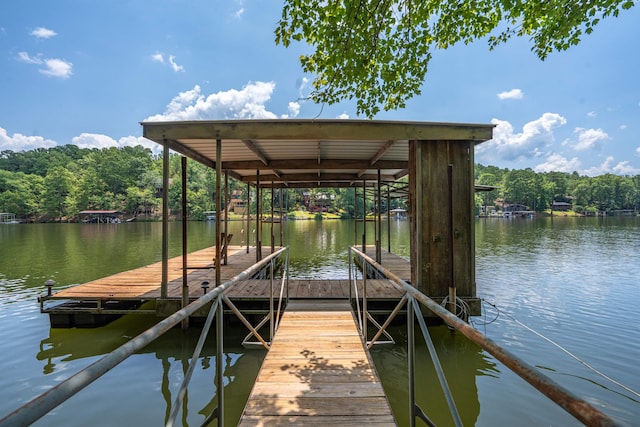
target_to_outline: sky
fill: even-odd
[[[161,147],[143,138],[140,122],[154,120],[196,120],[270,118],[358,118],[354,102],[323,106],[304,99],[309,95],[312,76],[304,73],[297,58],[310,48],[299,43],[287,48],[274,44],[274,31],[281,14],[282,2],[262,0],[161,0],[150,2],[139,0],[23,0],[3,3],[0,15],[0,150],[19,151],[73,144],[86,149],[141,144],[157,152]],[[379,113],[374,119],[495,124],[493,139],[475,147],[475,162],[510,169],[530,168],[537,172],[557,171],[592,176],[604,174],[635,175],[640,173],[640,5],[603,21],[577,46],[539,61],[526,38],[512,39],[491,52],[485,40],[434,52],[421,94],[408,102],[405,109]]]

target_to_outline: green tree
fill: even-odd
[[[531,40],[534,53],[543,61],[552,51],[561,51],[579,43],[584,34],[590,34],[603,18],[618,15],[620,11],[634,6],[634,0],[567,1],[563,0],[533,1],[482,0],[478,1],[425,0],[419,1],[376,1],[356,0],[334,1],[312,0],[285,0],[281,19],[275,31],[275,42],[286,47],[296,40],[312,46],[312,53],[301,55],[300,60],[303,70],[314,75],[312,98],[315,102],[333,104],[345,99],[356,99],[358,113],[372,118],[381,107],[387,110],[403,108],[407,100],[420,93],[433,52],[461,42],[467,44],[479,39],[487,39],[491,49],[513,37],[526,37]]]
[[[73,198],[74,188],[74,176],[69,170],[62,166],[57,166],[49,170],[44,180],[44,189],[42,197],[42,205],[45,214],[55,217],[61,218],[72,213],[74,202]]]
[[[14,213],[19,217],[26,218],[39,215],[39,202],[43,187],[43,178],[37,175],[18,172],[12,172],[0,170],[0,211]]]

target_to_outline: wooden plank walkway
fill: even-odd
[[[160,297],[160,285],[162,278],[162,262],[157,262],[143,267],[126,271],[64,289],[55,293],[51,299],[93,300],[98,299],[125,300],[153,300]],[[215,254],[215,247],[210,247],[201,250],[189,253],[187,257],[188,281],[190,292],[190,297],[196,298],[202,295],[202,290],[200,286],[203,281],[209,281],[211,286],[215,286],[215,271],[213,261]],[[250,253],[246,254],[246,247],[234,246],[228,246],[228,264],[221,267],[221,281],[225,282],[255,263],[255,248],[251,248]],[[182,281],[182,256],[178,256],[168,260],[168,296],[177,298],[181,297]],[[263,250],[263,256],[267,256],[271,253],[270,248],[266,246]]]
[[[160,297],[160,286],[162,275],[162,263],[158,262],[147,266],[119,273],[71,287],[56,292],[50,299],[59,300],[105,300],[119,301],[132,300],[150,301]],[[347,298],[349,294],[349,282],[347,278],[332,280],[289,280],[289,297],[294,298]],[[201,283],[207,280],[212,288],[215,283],[215,272],[212,261],[215,251],[214,246],[187,254],[189,297],[194,300],[202,295]],[[229,246],[228,265],[221,266],[221,282],[229,280],[255,263],[255,248],[251,248],[250,253],[246,254],[246,247]],[[269,280],[248,280],[237,284],[227,291],[228,296],[235,299],[266,299],[269,295]],[[173,298],[180,298],[182,290],[182,256],[177,256],[168,260],[168,297]],[[398,299],[403,294],[383,280],[368,280],[368,297],[375,299]],[[401,277],[409,274],[409,262],[393,254],[383,251],[383,264]],[[263,247],[263,256],[270,255],[270,247]],[[359,283],[360,296],[363,288]]]
[[[363,346],[351,309],[347,301],[298,300],[290,302],[284,314],[270,349],[264,361],[242,415],[239,426],[278,425],[303,425],[324,426],[328,425],[357,426],[372,424],[378,426],[396,426],[391,409],[370,356]]]

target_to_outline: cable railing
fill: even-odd
[[[423,420],[429,427],[434,425],[416,403],[415,398],[415,337],[414,328],[417,321],[428,349],[455,425],[462,425],[453,397],[449,391],[445,376],[439,362],[420,307],[425,307],[443,320],[450,328],[458,331],[490,354],[570,414],[586,425],[591,426],[615,426],[620,425],[602,412],[574,394],[539,371],[533,366],[501,347],[476,329],[422,293],[355,247],[349,247],[349,260],[350,299],[356,308],[356,315],[363,339],[368,348],[372,347],[383,333],[387,334],[385,329],[405,304],[407,305],[407,324],[409,392],[410,427],[415,426],[416,418]],[[406,292],[382,326],[378,324],[367,310],[367,271],[370,267],[386,277],[392,285],[398,289]],[[367,323],[371,321],[379,329],[372,339],[368,340]],[[360,262],[362,293],[360,297],[357,275],[358,270],[353,267],[356,260]]]
[[[215,335],[216,339],[216,379],[217,407],[205,422],[205,424],[217,419],[219,425],[224,425],[223,339],[224,335],[223,303],[230,303],[224,292],[240,281],[249,279],[266,267],[270,268],[271,291],[270,312],[267,318],[271,321],[269,342],[261,338],[258,330],[261,326],[254,328],[236,308],[233,312],[241,317],[241,321],[250,327],[251,333],[264,343],[267,349],[276,330],[285,286],[288,281],[288,273],[289,247],[283,247],[204,295],[98,360],[15,410],[0,420],[0,427],[20,425],[30,425],[67,400],[133,354],[152,342],[206,305],[211,303],[211,307],[181,386],[166,425],[172,426],[179,412],[188,384],[213,321],[216,317]],[[273,310],[275,305],[273,287],[276,271],[275,260],[285,254],[285,258],[277,314]]]

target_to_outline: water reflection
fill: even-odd
[[[479,347],[460,334],[451,332],[446,326],[428,327],[452,394],[464,425],[475,425],[480,413],[480,400],[477,383],[479,377],[500,377],[500,371],[494,360]],[[390,400],[398,425],[409,425],[408,408],[409,408],[408,393],[406,326],[396,326],[390,331],[397,344],[392,347],[376,347],[372,352],[375,364],[386,392]],[[441,426],[454,425],[427,348],[420,336],[420,343],[416,348],[416,402],[436,425]]]
[[[136,393],[126,392],[129,410],[133,410],[134,416],[146,421],[139,423],[135,422],[131,425],[145,425],[162,414],[162,424],[167,421],[201,331],[197,326],[185,332],[178,329],[172,329],[103,376],[108,384],[114,384],[114,376],[128,376],[124,372],[134,366],[135,378],[129,379],[142,389]],[[45,376],[64,372],[66,377],[106,354],[144,330],[143,325],[152,326],[156,319],[151,316],[139,316],[133,321],[124,317],[104,327],[93,329],[51,329],[49,337],[41,341],[37,359],[43,363],[42,370]],[[238,345],[245,333],[242,327],[233,326],[226,329],[224,356],[225,416],[229,425],[235,425],[239,419],[252,386],[266,352],[259,349],[246,350]],[[182,425],[201,425],[217,406],[217,396],[215,382],[216,345],[214,337],[209,337],[204,345],[181,409]],[[163,411],[157,407],[151,412],[134,413],[138,403],[150,398],[156,392],[162,397]],[[61,411],[60,420],[64,420],[71,412],[82,413],[87,410],[75,397],[64,404],[71,410]],[[150,358],[159,361],[159,365],[150,362]]]

